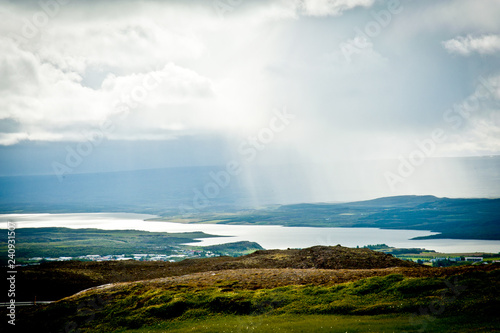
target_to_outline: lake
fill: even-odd
[[[303,248],[318,245],[338,245],[353,247],[384,243],[390,246],[402,248],[417,247],[448,253],[469,252],[500,252],[500,241],[476,240],[439,239],[423,240],[412,240],[410,238],[437,234],[429,231],[415,230],[398,230],[371,228],[326,228],[304,227],[286,227],[274,225],[236,225],[214,224],[188,224],[167,222],[149,221],[144,220],[158,217],[154,215],[125,213],[78,213],[74,214],[0,214],[0,229],[6,229],[8,221],[17,222],[17,228],[64,227],[79,229],[84,228],[94,228],[108,230],[125,230],[130,229],[157,232],[172,232],[170,233],[201,231],[211,235],[228,236],[203,239],[195,245],[212,245],[240,241],[251,241],[259,243],[263,248],[270,249]]]

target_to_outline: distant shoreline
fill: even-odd
[[[117,213],[77,213],[75,214],[15,214],[20,228],[28,227],[33,228],[39,227],[95,228],[105,230],[140,230],[154,232],[168,232],[172,233],[201,231],[207,234],[227,237],[205,238],[195,244],[197,246],[206,246],[241,241],[249,241],[257,243],[268,249],[303,248],[316,245],[335,245],[339,244],[350,247],[363,246],[371,244],[385,243],[391,246],[399,248],[423,248],[445,253],[480,252],[496,253],[500,251],[500,240],[482,240],[466,239],[462,240],[434,238],[430,239],[420,239],[434,234],[429,231],[419,230],[391,229],[360,227],[322,227],[306,226],[250,225],[198,223],[181,223],[150,221],[146,223],[143,219],[138,219],[137,214]],[[5,228],[7,220],[12,220],[12,214],[0,214],[0,228]],[[152,215],[138,215],[143,217]],[[26,224],[22,227],[23,220]]]

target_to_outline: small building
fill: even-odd
[[[430,259],[431,264],[432,263],[440,261],[443,261],[447,259],[443,257],[441,258],[436,258]]]
[[[476,262],[478,262],[483,261],[483,257],[465,257],[465,261]]]

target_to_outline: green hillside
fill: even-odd
[[[497,311],[500,306],[500,266],[496,264],[439,268],[424,267],[367,249],[318,246],[301,250],[263,250],[238,258],[223,257],[185,260],[177,263],[119,262],[86,263],[68,262],[29,268],[20,272],[29,273],[33,281],[39,280],[39,288],[51,292],[59,287],[46,282],[57,282],[62,287],[65,280],[86,277],[99,285],[50,304],[17,308],[17,328],[23,331],[64,332],[245,332],[253,331],[262,332],[394,332],[491,332],[500,329]],[[56,272],[46,281],[42,277],[48,272]],[[7,309],[2,307],[0,314],[5,316]]]
[[[421,238],[481,239],[488,240],[500,240],[500,199],[461,199],[439,198],[432,196],[397,196],[357,202],[329,204],[325,203],[309,204],[300,204],[276,206],[253,210],[244,210],[230,214],[200,213],[195,216],[167,216],[166,220],[175,219],[180,222],[207,222],[228,224],[271,225],[321,227],[364,227],[394,229],[429,230],[440,234]]]
[[[421,330],[434,332],[479,331],[493,331],[500,328],[497,312],[500,305],[499,269],[491,271],[477,271],[440,278],[434,277],[406,277],[398,273],[329,286],[309,285],[290,285],[276,288],[248,289],[238,288],[237,282],[221,280],[211,286],[200,287],[180,284],[163,284],[156,282],[138,282],[106,286],[82,293],[29,313],[23,310],[20,328],[27,330],[41,329],[45,332],[56,332],[68,325],[83,332],[130,332],[142,328],[137,332],[194,331],[209,332],[239,330],[272,332],[280,329],[293,332],[314,332],[322,327],[324,332],[338,331],[356,323],[348,331],[365,332],[373,328],[377,331],[391,330],[416,332]]]

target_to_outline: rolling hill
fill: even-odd
[[[17,278],[18,290],[17,297],[18,301],[29,301],[35,298],[46,300],[53,300],[68,296],[83,289],[110,283],[144,280],[212,271],[219,271],[241,269],[366,269],[398,267],[415,267],[417,264],[395,258],[388,254],[372,251],[368,249],[352,249],[339,246],[333,247],[317,246],[311,248],[299,250],[294,249],[286,250],[260,250],[248,255],[239,257],[218,257],[198,259],[188,259],[178,262],[148,262],[126,261],[90,262],[75,261],[44,263],[38,266],[27,266],[19,268]]]
[[[334,203],[300,204],[276,206],[255,210],[244,210],[230,214],[200,213],[194,217],[197,222],[206,222],[215,221],[228,224],[254,224],[263,225],[267,224],[288,226],[327,227],[365,227],[389,229],[429,230],[440,234],[419,238],[438,238],[500,240],[500,199],[461,199],[439,198],[432,196],[397,196],[349,203]],[[182,222],[182,217],[176,216],[166,216],[165,221],[173,217]],[[189,215],[186,220],[194,218]]]
[[[78,330],[82,332],[185,332],[194,331],[205,332],[256,331],[265,332],[286,331],[295,332],[387,331],[408,331],[455,332],[494,331],[500,327],[496,312],[500,304],[499,265],[488,265],[444,268],[430,268],[399,260],[389,255],[365,249],[317,246],[301,250],[263,250],[238,258],[217,258],[197,259],[168,264],[135,262],[109,263],[59,263],[27,269],[35,277],[51,271],[58,275],[60,285],[66,279],[87,276],[97,284],[103,282],[107,284],[85,290],[48,305],[18,308],[18,329],[51,332]]]

